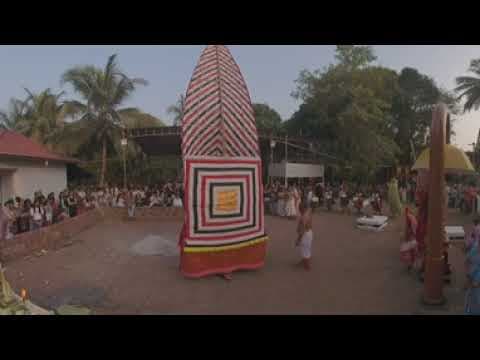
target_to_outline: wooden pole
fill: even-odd
[[[288,186],[288,135],[286,135],[285,140],[285,165],[286,169],[285,180],[285,188],[289,187]]]
[[[446,133],[447,109],[445,105],[440,104],[434,109],[431,130],[430,170],[429,183],[429,204],[428,213],[429,217],[428,221],[426,265],[423,302],[428,305],[442,305],[446,302],[443,292],[443,278],[445,269],[444,264],[444,244],[446,237],[444,223],[446,211],[445,206],[445,157],[444,159],[445,146],[447,138]]]

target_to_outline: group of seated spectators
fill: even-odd
[[[23,199],[19,197],[6,201],[3,205],[1,215],[6,218],[6,225],[5,234],[1,231],[0,238],[10,238],[16,235],[36,230],[40,228],[61,222],[68,218],[73,218],[87,211],[100,207],[109,207],[128,208],[131,217],[136,207],[170,207],[183,208],[183,184],[172,182],[150,186],[131,185],[126,189],[108,185],[104,187],[82,186],[60,192],[57,197],[53,192],[46,196],[40,191],[35,192],[33,199]]]

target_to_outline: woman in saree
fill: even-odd
[[[276,212],[277,215],[281,217],[285,217],[286,215],[286,192],[282,186],[279,186],[277,193]]]
[[[289,187],[287,191],[288,197],[287,196],[286,209],[286,216],[290,219],[295,219],[297,215],[294,190],[292,187]]]
[[[295,218],[300,212],[300,203],[302,202],[301,195],[298,189],[297,185],[294,185],[292,189],[292,193],[294,202],[295,210]]]
[[[402,210],[402,204],[401,204],[399,192],[398,187],[398,183],[396,179],[392,177],[392,179],[388,185],[388,200],[390,207],[392,217],[396,217],[400,215]]]

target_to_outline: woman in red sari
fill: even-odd
[[[406,226],[405,237],[400,247],[400,252],[402,261],[408,266],[409,271],[413,268],[418,257],[418,244],[416,238],[418,224],[417,220],[408,207],[407,207],[405,212],[406,218]]]

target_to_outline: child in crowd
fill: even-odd
[[[45,203],[44,209],[45,213],[45,221],[47,226],[51,225],[53,222],[53,211],[52,200],[47,200]]]
[[[42,227],[44,219],[45,213],[44,207],[41,204],[40,200],[37,199],[34,203],[33,207],[30,210],[31,223],[32,229],[33,231],[38,229]]]

